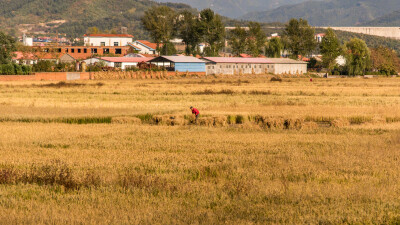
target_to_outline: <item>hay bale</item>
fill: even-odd
[[[167,115],[155,115],[157,116],[153,116],[152,121],[154,124],[161,125],[175,126],[180,125],[185,125],[186,123],[185,118],[184,120],[183,116]]]
[[[340,118],[335,119],[332,121],[331,122],[331,126],[334,127],[340,128],[345,127],[350,125],[350,123],[348,119],[340,117]]]
[[[386,123],[386,118],[383,117],[379,115],[376,115],[372,118],[371,123],[376,124],[381,124]]]
[[[318,124],[315,122],[311,121],[309,122],[304,122],[302,125],[301,129],[308,130],[314,130],[319,128]]]
[[[142,122],[139,118],[135,117],[115,117],[114,118],[113,117],[111,121],[112,123],[121,124],[142,124]]]
[[[304,119],[300,118],[291,118],[289,119],[285,119],[284,124],[284,128],[287,129],[301,129],[302,127],[303,122],[304,124]]]
[[[213,126],[214,124],[214,118],[210,117],[200,117],[199,119],[198,117],[197,124],[198,124],[202,126]]]
[[[227,117],[223,116],[219,116],[217,117],[213,117],[214,120],[213,125],[217,127],[222,127],[226,126],[227,122]]]
[[[158,115],[154,115],[152,119],[153,123],[157,125],[161,125],[163,122],[163,116]]]

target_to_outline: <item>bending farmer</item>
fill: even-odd
[[[189,108],[192,110],[192,114],[194,114],[196,118],[196,122],[199,116],[199,110],[195,108],[192,106]]]

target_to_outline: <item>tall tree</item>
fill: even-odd
[[[371,66],[373,70],[378,71],[382,74],[389,75],[393,75],[397,74],[400,69],[400,60],[395,51],[391,49],[381,46],[380,47],[371,49],[371,60],[372,64]]]
[[[347,71],[349,75],[364,75],[370,65],[370,51],[366,44],[363,40],[356,38],[355,38],[346,43],[346,65]]]
[[[12,37],[0,31],[0,64],[7,64],[11,63],[12,56],[12,52],[16,50],[16,46],[15,41]]]
[[[177,25],[178,37],[182,39],[186,46],[185,51],[187,55],[196,53],[196,48],[201,41],[201,34],[199,30],[199,22],[198,18],[193,15],[189,10],[185,10],[179,15]]]
[[[224,47],[225,29],[224,25],[220,16],[216,14],[210,9],[205,9],[200,12],[199,25],[199,30],[203,36],[203,40],[209,45],[204,49],[204,55],[209,56],[218,56],[219,51]]]
[[[248,53],[255,57],[257,57],[262,53],[264,46],[265,48],[266,37],[265,33],[262,31],[261,26],[259,23],[255,22],[249,22],[248,26],[249,26],[248,36],[247,41],[247,45]]]
[[[246,47],[247,33],[245,29],[240,27],[239,25],[236,25],[235,29],[231,30],[228,35],[228,42],[232,49],[232,53],[235,55],[240,55],[240,54],[245,52],[246,51]]]
[[[177,17],[175,11],[169,7],[165,6],[160,6],[158,7],[153,7],[146,11],[142,18],[142,22],[145,29],[149,32],[152,39],[157,45],[157,49],[159,49],[160,43],[168,44],[175,34],[175,29],[176,17]],[[168,48],[164,48],[165,52],[162,52],[162,54],[168,55]]]
[[[336,64],[336,58],[342,54],[342,48],[338,39],[333,29],[329,28],[328,28],[326,33],[322,40],[321,44],[320,45],[320,50],[322,55],[323,65],[325,67],[331,72]]]
[[[288,40],[287,46],[291,53],[293,58],[297,58],[298,54],[299,55],[305,56],[310,54],[316,48],[317,44],[315,38],[315,30],[308,24],[307,20],[299,19],[300,20],[295,19],[291,19],[285,28],[284,32],[285,40]]]
[[[282,52],[284,49],[284,45],[281,38],[277,37],[273,37],[268,41],[266,46],[265,49],[265,55],[268,57],[277,58],[281,57]]]

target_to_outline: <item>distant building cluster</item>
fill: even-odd
[[[264,74],[268,73],[275,74],[300,74],[307,73],[307,63],[303,61],[284,58],[276,59],[263,57],[255,58],[245,54],[241,54],[240,57],[208,57],[176,55],[170,56],[159,56],[158,48],[163,47],[146,40],[134,40],[134,36],[127,34],[87,34],[83,36],[83,46],[77,46],[67,45],[67,40],[62,38],[56,40],[47,37],[35,38],[30,38],[24,35],[23,40],[24,45],[29,46],[32,51],[26,52],[16,52],[13,60],[15,63],[31,65],[36,63],[40,60],[47,60],[64,63],[74,63],[78,62],[90,65],[102,64],[106,67],[116,68],[123,70],[145,64],[162,67],[169,71],[192,72],[202,72],[210,75],[215,74]],[[184,45],[180,39],[170,40],[175,45],[184,49]],[[204,48],[204,44],[200,44],[199,49]],[[46,43],[54,43],[58,44],[46,45]],[[275,37],[279,37],[276,33]]]

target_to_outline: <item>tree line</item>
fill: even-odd
[[[292,19],[286,24],[281,36],[268,39],[260,24],[256,22],[248,22],[247,27],[242,27],[238,25],[233,29],[226,31],[222,18],[210,9],[204,9],[199,14],[195,14],[190,10],[177,11],[165,6],[159,6],[148,9],[142,18],[142,23],[145,29],[149,32],[152,39],[158,45],[161,54],[167,55],[177,53],[169,40],[180,37],[185,45],[185,55],[218,56],[224,48],[224,53],[229,52],[236,56],[245,53],[255,57],[262,55],[278,58],[284,54],[294,59],[305,57],[310,57],[314,54],[322,54],[322,60],[319,64],[329,73],[352,75],[361,75],[369,73],[384,74],[396,74],[399,70],[399,62],[395,51],[383,47],[369,48],[363,40],[354,38],[345,43],[341,44],[333,29],[328,29],[320,44],[315,37],[315,29],[308,24],[307,20],[301,19]],[[203,52],[198,49],[199,43],[205,43],[205,48]],[[343,57],[345,65],[338,65],[338,57]]]

